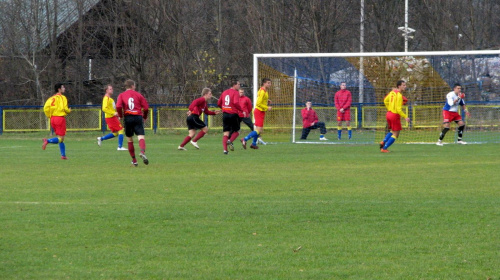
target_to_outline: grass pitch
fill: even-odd
[[[500,279],[500,149],[497,144],[471,145],[392,145],[390,154],[381,154],[376,145],[320,145],[282,144],[262,146],[260,150],[244,150],[235,142],[236,151],[222,155],[221,134],[210,133],[199,142],[201,149],[197,150],[188,144],[185,152],[176,150],[184,135],[147,135],[148,166],[131,167],[128,151],[116,151],[116,140],[104,141],[100,149],[95,142],[96,133],[68,133],[66,140],[68,161],[61,161],[57,145],[49,145],[45,151],[40,150],[42,134],[5,134],[0,136],[1,169],[0,206],[0,278],[5,279],[377,279]]]

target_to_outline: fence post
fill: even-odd
[[[0,124],[1,122],[0,129],[0,135],[4,134],[3,133],[4,122],[3,121],[3,107],[0,106]]]
[[[357,128],[362,128],[362,109],[363,105],[362,103],[358,103],[358,113],[357,117],[358,121],[358,125]]]
[[[155,135],[157,132],[157,128],[158,118],[157,113],[158,115],[158,109],[156,105],[154,105],[153,108],[153,116],[151,116],[153,119],[153,131]]]

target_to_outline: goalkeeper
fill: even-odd
[[[467,111],[464,100],[465,94],[461,92],[461,85],[457,83],[453,86],[453,91],[449,92],[446,96],[446,100],[445,105],[443,108],[443,129],[436,145],[443,146],[442,141],[446,134],[450,128],[450,122],[455,121],[458,125],[457,131],[458,133],[457,143],[462,145],[468,144],[462,140],[463,133],[465,128],[465,124],[461,117],[458,113],[458,106],[460,105],[469,118],[471,114]]]

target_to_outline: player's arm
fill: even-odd
[[[54,101],[55,103],[55,97],[52,97],[48,99],[47,100],[44,105],[44,111],[45,115],[49,118],[51,117],[51,105]]]
[[[64,96],[62,96],[62,102],[63,100],[62,106],[63,106],[62,110],[67,114],[68,114],[72,111],[71,110],[68,106],[68,102],[66,97]]]
[[[460,98],[459,105],[461,105],[462,110],[466,113],[467,117],[470,117],[471,116],[469,111],[467,110],[465,102],[463,98]],[[463,96],[465,95],[461,96],[461,97],[465,97]]]
[[[120,118],[124,117],[123,116],[123,102],[122,95],[119,95],[117,101],[116,106],[116,110],[119,117]]]
[[[217,102],[217,106],[222,109],[223,95],[221,95]]]
[[[265,95],[263,90],[259,90],[257,96],[256,107],[260,109],[259,110],[263,111],[267,111],[267,105],[263,100]]]
[[[395,96],[396,100],[395,101],[396,111],[400,116],[406,119],[408,118],[407,116],[402,109],[402,104],[403,102],[402,95],[397,95]]]
[[[140,99],[141,105],[143,112],[143,119],[146,120],[148,116],[149,112],[149,105],[147,101],[144,96],[141,95]]]
[[[389,109],[390,102],[391,100],[392,92],[388,94],[387,94],[384,99],[384,103],[386,108]]]
[[[107,114],[112,115],[114,115],[116,113],[114,108],[113,107],[109,97],[105,96],[103,99],[102,107],[102,111]]]
[[[218,113],[215,111],[210,111],[207,104],[205,104],[204,113],[207,115],[215,115]]]
[[[352,101],[352,96],[350,92],[348,92],[347,95],[347,100],[343,108],[345,109],[349,109],[351,107]]]

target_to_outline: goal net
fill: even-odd
[[[403,109],[412,121],[408,124],[402,119],[403,130],[398,140],[399,143],[436,143],[442,128],[442,111],[447,93],[451,91],[454,83],[460,83],[466,95],[465,102],[471,117],[466,117],[463,111],[459,111],[467,125],[462,140],[472,143],[500,143],[500,92],[495,91],[500,83],[500,51],[435,52],[382,53],[282,54],[254,54],[254,101],[262,78],[270,78],[273,84],[268,94],[274,108],[266,114],[265,130],[290,132],[290,142],[297,143],[359,144],[379,142],[386,133],[386,110],[382,99],[395,87],[398,80],[406,80],[407,88],[403,95],[409,100]],[[352,96],[349,127],[352,136],[350,140],[346,121],[338,122],[338,113],[334,99],[335,93],[340,90],[340,83],[345,83]],[[312,129],[304,141],[303,136],[303,121],[301,113],[307,101],[311,102],[320,122],[324,123],[327,130],[325,136],[328,140],[320,141],[320,129]],[[444,143],[456,143],[456,124],[451,124],[451,130],[444,139]],[[339,126],[341,129],[340,140],[338,136]]]

